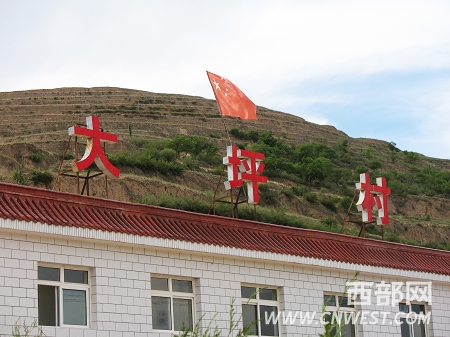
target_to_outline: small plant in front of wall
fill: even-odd
[[[43,337],[44,335],[42,328],[38,325],[37,321],[35,319],[29,326],[26,322],[26,320],[23,321],[23,323],[20,323],[20,319],[18,319],[12,329],[12,337]]]
[[[343,336],[342,331],[344,327],[344,316],[341,321],[334,319],[335,317],[339,317],[339,315],[334,315],[336,316],[330,315],[331,316],[326,315],[326,307],[328,304],[326,300],[322,307],[322,315],[325,319],[325,325],[324,323],[325,332],[320,334],[319,333],[319,337],[328,337]],[[355,281],[359,275],[359,271],[357,271],[351,280],[346,282],[346,285],[340,301],[337,308],[336,313],[339,313],[340,309],[342,305],[342,301],[347,297],[348,289],[350,287],[351,283]]]

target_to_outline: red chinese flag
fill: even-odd
[[[213,90],[220,110],[221,115],[227,116],[238,117],[244,120],[257,120],[256,113],[256,106],[240,89],[227,79],[207,71],[207,75],[211,84]]]

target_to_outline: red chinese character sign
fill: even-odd
[[[248,204],[255,204],[259,203],[258,183],[267,183],[268,180],[266,176],[261,176],[264,169],[264,154],[247,150],[241,150],[233,145],[227,147],[227,156],[223,158],[223,164],[227,166],[228,180],[224,182],[225,188],[228,190],[242,186],[245,181],[247,183]]]
[[[383,177],[376,179],[376,185],[372,185],[370,182],[370,174],[364,173],[360,175],[360,182],[355,184],[360,193],[359,199],[356,205],[358,210],[362,213],[362,218],[363,222],[369,222],[373,221],[373,211],[378,211],[377,217],[377,224],[382,225],[386,225],[389,223],[388,210],[388,195],[390,195],[391,191],[386,184],[386,179]]]
[[[120,174],[120,170],[114,166],[112,164],[108,159],[103,151],[102,142],[115,143],[118,141],[117,135],[104,132],[100,130],[99,118],[96,116],[86,117],[86,128],[78,126],[69,127],[68,131],[70,136],[74,136],[83,137],[87,139],[86,149],[83,157],[78,161],[72,165],[72,170],[76,172],[84,170],[90,166],[94,161],[98,168],[107,176],[111,178],[118,178]]]

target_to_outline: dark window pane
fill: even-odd
[[[54,268],[38,266],[38,279],[40,280],[59,281],[60,281],[60,269],[58,268]]]
[[[416,304],[411,304],[411,311],[417,314],[421,314],[419,313],[425,314],[425,309],[424,305]]]
[[[355,328],[351,321],[350,314],[345,314],[345,317],[342,316],[341,326],[342,326],[340,334],[339,335],[337,331],[337,327],[335,324],[339,323],[338,317],[340,317],[338,313],[334,312],[330,312],[324,316],[324,320],[327,324],[331,337],[356,337]]]
[[[278,314],[277,307],[271,306],[267,306],[261,305],[260,308],[260,320],[261,332],[261,336],[277,336],[279,335],[278,330],[278,324],[273,324],[274,320],[266,321],[266,317],[269,318],[273,312],[273,318],[276,319]]]
[[[151,280],[151,289],[154,290],[160,290],[167,291],[169,290],[168,283],[168,279],[166,278],[160,278],[152,277]]]
[[[334,295],[324,295],[324,304],[327,306],[336,306],[336,296]]]
[[[417,317],[417,319],[412,326],[413,333],[414,337],[425,337],[425,326],[424,322]],[[411,311],[417,314],[418,315],[420,314],[425,315],[425,307],[424,305],[416,304],[411,304]]]
[[[87,326],[87,306],[86,291],[82,290],[63,289],[63,323],[69,325],[76,325]]]
[[[42,326],[57,326],[57,302],[58,304],[57,295],[57,287],[50,286],[44,285],[38,285],[38,324]]]
[[[277,293],[276,289],[261,289],[259,295],[260,299],[265,300],[271,300],[276,301],[277,299]]]
[[[162,330],[172,330],[171,319],[171,308],[170,310],[171,305],[170,298],[154,296],[152,296],[152,321],[153,329]]]
[[[352,304],[348,304],[348,297],[339,296],[338,298],[339,302],[339,306],[342,307],[354,307],[354,305]]]
[[[354,325],[349,322],[348,324],[345,324],[345,322],[343,322],[341,333],[341,336],[350,337],[355,337],[355,329]],[[350,319],[349,317],[348,319]]]
[[[412,326],[413,333],[414,337],[426,337],[425,332],[425,325],[423,321],[417,320]]]
[[[193,293],[192,292],[192,281],[181,280],[177,280],[173,279],[172,282],[172,291],[177,292]]]
[[[409,311],[409,306],[404,303],[399,303],[399,311],[402,312],[408,313]]]
[[[401,337],[411,337],[411,332],[410,325],[406,323],[406,318],[402,318],[400,319],[401,323]]]
[[[248,298],[255,299],[256,297],[256,288],[254,287],[248,287],[242,286],[241,289],[241,297],[244,298]]]
[[[242,315],[243,323],[243,327],[249,327],[249,335],[258,335],[257,309],[256,305],[243,305],[243,317]]]
[[[76,270],[64,269],[64,282],[87,284],[88,284],[88,272],[86,271],[80,270]]]
[[[192,300],[188,299],[182,299],[174,298],[173,301],[174,328],[175,331],[179,331],[183,328],[186,330],[192,330],[193,326],[192,305]]]

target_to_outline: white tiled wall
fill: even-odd
[[[238,317],[241,312],[240,287],[242,283],[278,287],[280,296],[280,309],[285,311],[322,312],[323,293],[343,293],[346,281],[354,276],[353,272],[311,267],[290,263],[283,264],[258,260],[237,259],[220,256],[205,256],[178,251],[159,250],[154,248],[74,239],[66,240],[50,236],[28,235],[17,233],[0,232],[0,336],[10,336],[12,327],[18,319],[31,323],[37,316],[37,267],[39,263],[91,267],[91,323],[89,328],[76,328],[44,327],[46,336],[91,337],[171,336],[172,335],[152,333],[151,293],[150,278],[152,274],[189,277],[194,279],[196,318],[202,317],[205,324],[214,317],[215,325],[224,330],[228,328],[230,305],[233,299]],[[430,337],[448,337],[450,329],[450,285],[434,282],[433,286],[432,323],[430,327]],[[359,326],[359,337],[385,337],[400,336],[400,328],[391,321],[398,308],[389,307],[362,309],[392,311],[384,327],[380,324]],[[281,336],[315,336],[324,331],[317,318],[310,326],[281,325]],[[408,281],[400,278],[361,274],[357,280],[379,282]]]

